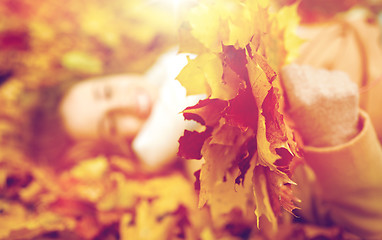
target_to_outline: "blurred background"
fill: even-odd
[[[154,61],[158,55],[177,42],[177,21],[180,11],[175,12],[176,3],[172,0],[102,0],[86,1],[70,0],[63,3],[53,0],[40,1],[18,0],[2,0],[0,6],[0,83],[6,79],[20,81],[32,88],[56,83],[64,80],[110,74],[132,72],[140,73],[146,70]]]
[[[157,173],[143,188],[139,177],[132,175],[135,170],[125,159],[116,158],[108,159],[94,159],[69,172],[64,172],[60,175],[53,174],[46,169],[30,168],[25,163],[25,157],[17,144],[20,140],[19,133],[22,120],[26,121],[25,110],[19,100],[24,93],[55,85],[64,82],[114,74],[146,72],[161,55],[178,44],[178,30],[183,17],[196,0],[70,0],[63,1],[50,0],[0,0],[0,239],[7,239],[7,234],[13,231],[22,236],[33,236],[27,239],[68,239],[67,235],[59,235],[61,229],[69,229],[79,235],[78,239],[106,239],[107,234],[118,237],[107,239],[118,239],[131,234],[122,227],[132,227],[135,223],[137,231],[152,229],[156,233],[169,236],[174,229],[184,225],[189,227],[188,235],[198,237],[207,226],[213,225],[208,219],[208,214],[198,216],[193,204],[197,202],[194,190],[194,179],[167,172]],[[321,0],[302,0],[298,10],[302,24],[308,27],[339,18],[355,5],[368,10],[364,21],[382,22],[380,1],[347,0],[343,1]],[[245,223],[240,223],[241,216],[234,215],[232,224],[239,223],[228,230],[243,236],[248,232],[255,231],[253,219]],[[204,239],[213,239],[217,236],[224,236],[216,229],[217,235],[204,231]],[[274,2],[281,5],[287,5],[297,2],[293,0],[279,0]],[[352,70],[361,68],[352,63],[347,65]],[[354,44],[356,46],[369,45],[366,41]],[[129,220],[141,216],[143,222]],[[155,200],[161,201],[160,208],[153,204]],[[123,203],[119,200],[132,198],[131,202]],[[380,112],[380,104],[374,104],[376,111]],[[46,238],[32,238],[47,233]],[[379,71],[380,62],[374,62]],[[195,220],[186,218],[195,214]],[[151,219],[148,226],[144,224],[147,219]],[[348,60],[361,59],[357,56]],[[104,202],[106,207],[97,205]],[[154,177],[164,177],[157,181]],[[374,121],[380,122],[382,116]],[[291,227],[287,225],[288,235]],[[336,34],[333,38],[343,37]],[[179,236],[178,231],[172,235]],[[354,35],[348,34],[352,40]],[[2,233],[2,227],[7,230]]]

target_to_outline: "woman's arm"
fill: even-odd
[[[305,161],[314,174],[314,180],[310,186],[307,182],[299,182],[302,193],[302,214],[308,219],[323,224],[333,223],[364,238],[371,239],[382,239],[382,151],[373,127],[366,113],[358,110],[358,93],[357,89],[346,75],[331,71],[321,70],[306,66],[291,65],[283,69],[283,82],[289,104],[289,114],[296,124],[296,128],[301,135],[305,145],[303,148]],[[306,180],[306,176],[301,178]]]

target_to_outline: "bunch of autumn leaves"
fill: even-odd
[[[219,2],[204,1],[190,12],[190,18],[181,26],[180,51],[198,54],[195,59],[189,59],[188,65],[182,70],[177,78],[190,94],[206,93],[208,98],[183,110],[185,120],[193,120],[204,126],[204,131],[186,131],[180,139],[179,155],[187,159],[205,159],[201,170],[195,173],[199,192],[199,207],[210,206],[212,219],[216,220],[235,209],[239,209],[244,213],[256,214],[258,227],[260,222],[260,217],[264,215],[276,230],[277,220],[282,208],[290,212],[295,208],[293,201],[296,201],[291,190],[291,174],[294,163],[293,158],[298,155],[292,132],[286,125],[279,109],[278,71],[281,65],[286,63],[288,57],[293,55],[293,44],[300,42],[291,34],[290,29],[297,23],[297,19],[294,6],[284,8],[273,14],[269,12],[269,1],[241,1],[228,0]]]

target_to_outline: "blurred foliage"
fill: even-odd
[[[16,79],[32,87],[56,83],[61,81],[108,74],[132,72],[143,72],[151,65],[158,55],[171,45],[175,44],[177,39],[175,18],[166,2],[142,0],[106,0],[84,1],[70,0],[63,3],[52,0],[40,1],[16,0],[3,0],[0,5],[0,73],[10,73],[12,79]]]
[[[349,11],[354,8],[361,8],[366,9],[372,13],[369,17],[372,19],[382,10],[382,2],[379,0],[344,0],[340,1],[324,0],[277,0],[278,4],[283,5],[281,6],[288,5],[298,3],[298,13],[301,18],[301,22],[305,24],[316,24],[321,22],[329,21],[335,19],[340,19],[342,14],[345,14]]]

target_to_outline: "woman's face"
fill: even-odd
[[[133,75],[123,75],[87,80],[74,85],[64,97],[60,105],[60,111],[63,121],[65,127],[70,136],[76,140],[86,140],[118,138],[131,139],[135,137],[143,125],[150,114],[154,103],[157,97],[157,89],[146,82],[142,77]]]

